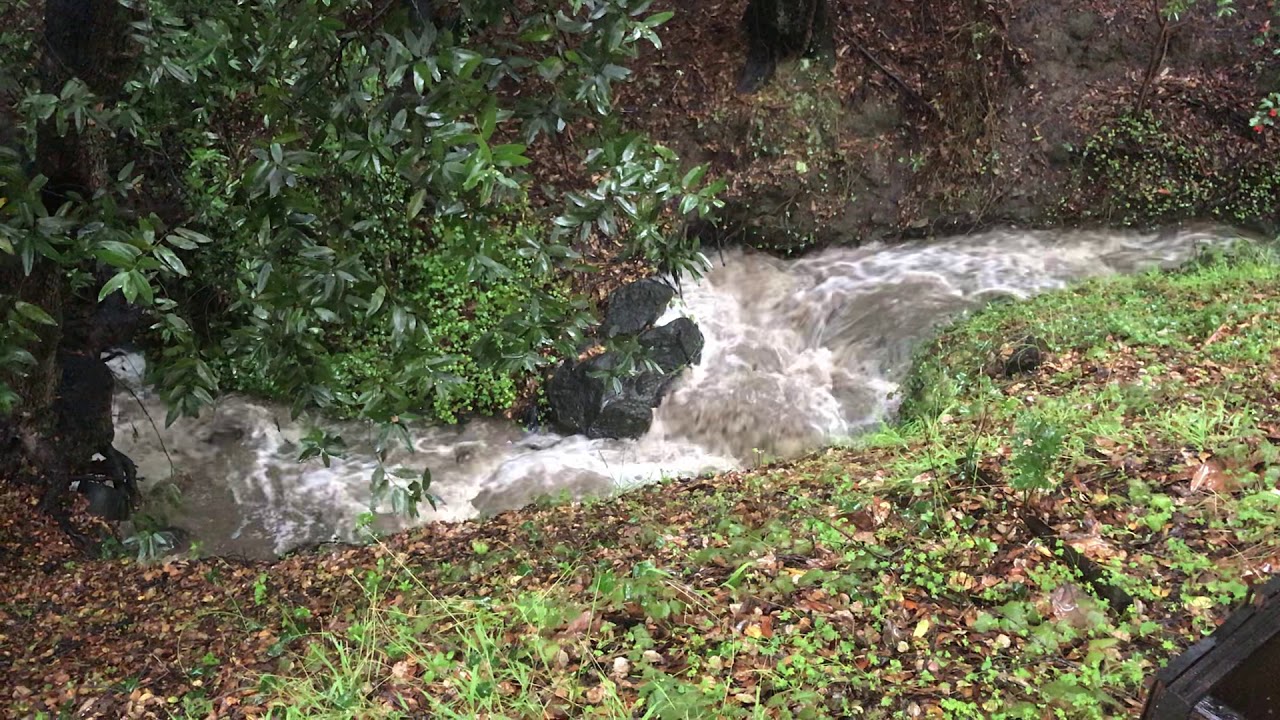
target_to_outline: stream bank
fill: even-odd
[[[997,225],[1151,227],[1207,218],[1273,235],[1280,217],[1280,141],[1274,128],[1255,133],[1249,123],[1261,99],[1280,85],[1272,12],[1264,2],[1236,2],[1233,16],[1217,17],[1213,3],[1198,3],[1172,26],[1167,50],[1141,104],[1143,81],[1160,33],[1149,4],[1093,0],[976,2],[972,0],[895,4],[866,0],[831,2],[837,56],[833,68],[801,61],[784,63],[773,83],[754,96],[735,93],[735,79],[746,53],[736,25],[746,0],[721,0],[680,7],[664,30],[664,49],[640,58],[636,81],[621,90],[620,99],[633,122],[673,145],[688,162],[705,162],[730,182],[726,223],[706,237],[791,254],[829,245],[954,234]]]
[[[585,716],[755,714],[1037,716],[1047,705],[1082,718],[1134,713],[1143,678],[1160,659],[1208,629],[1275,563],[1276,336],[1264,319],[1277,312],[1274,260],[1211,261],[1187,273],[1091,286],[1025,305],[1006,303],[944,336],[931,373],[940,392],[922,400],[912,423],[865,438],[858,446],[717,477],[668,482],[609,503],[538,504],[488,520],[410,530],[368,547],[297,553],[282,560],[172,559],[161,565],[83,561],[33,508],[32,496],[7,484],[0,493],[9,526],[0,543],[2,585],[13,590],[0,608],[0,659],[13,715],[71,712],[90,717],[259,716],[270,706],[367,716],[432,713]],[[1266,227],[1275,208],[1269,136],[1232,136],[1250,79],[1200,71],[1241,61],[1241,36],[1205,20],[1206,42],[1177,44],[1149,104],[1154,120],[1125,121],[1145,27],[1124,8],[1068,4],[1063,11],[1010,2],[985,22],[955,27],[921,15],[841,4],[839,25],[842,57],[885,57],[910,93],[881,70],[848,76],[852,64],[836,62],[836,85],[796,64],[755,99],[721,97],[683,128],[686,157],[710,159],[735,178],[725,238],[786,253],[1007,221],[1036,225],[1099,219],[1128,224],[1211,216]],[[1114,615],[1017,525],[1028,507],[1117,577],[1136,601],[1134,615]],[[709,55],[669,71],[673,92],[699,68],[736,75],[735,57],[714,63],[733,27],[712,42],[670,42]],[[940,270],[974,275],[951,255],[907,271],[919,287]],[[294,489],[281,473],[266,473],[261,497],[279,503]],[[753,364],[792,374],[793,366],[750,347]],[[1042,68],[1035,83],[1017,74],[1029,46]],[[976,48],[996,64],[986,76],[961,59]],[[723,416],[692,414],[691,426],[731,427]],[[1044,344],[1035,364],[996,362]],[[733,18],[733,3],[707,3],[695,11]],[[941,3],[963,19],[987,4]],[[511,493],[494,512],[535,499],[536,494]],[[948,300],[974,301],[987,287],[951,292]],[[839,404],[821,419],[852,424]],[[928,307],[918,312],[921,328],[939,317]],[[1058,114],[1072,118],[1068,130],[1054,134]],[[913,92],[943,117],[914,106]],[[1246,188],[1217,182],[1258,177]],[[1049,101],[1028,92],[1056,87]],[[1027,107],[1045,115],[1027,126]],[[667,104],[656,115],[683,118]],[[585,486],[611,477],[583,474]],[[1005,243],[994,254],[1017,259]]]
[[[83,562],[49,517],[27,511],[37,498],[8,483],[0,487],[7,532],[0,533],[0,670],[10,680],[2,700],[10,717],[65,711],[84,717],[260,717],[272,708],[360,717],[480,716],[625,717],[1041,717],[1047,707],[1074,718],[1137,717],[1144,697],[1143,680],[1159,665],[1214,627],[1280,560],[1275,522],[1280,515],[1280,325],[1280,262],[1264,251],[1211,256],[1177,272],[1098,280],[1022,302],[1001,302],[947,329],[919,368],[939,391],[905,423],[797,461],[650,486],[607,502],[531,506],[481,522],[441,523],[396,534],[373,544],[257,562],[226,558]],[[1020,516],[1036,514],[1134,600],[1119,614],[1097,599],[1094,589],[1023,528]],[[1040,363],[1006,374],[986,371],[1031,333],[1044,343]]]
[[[372,513],[374,528],[387,533],[424,523],[486,517],[550,498],[561,501],[607,496],[659,479],[717,473],[800,456],[873,429],[892,418],[898,401],[897,390],[916,348],[939,324],[998,299],[1023,298],[1087,278],[1173,267],[1204,248],[1228,245],[1237,235],[1232,229],[1209,225],[1142,233],[1127,231],[1022,231],[1006,229],[928,241],[832,248],[787,260],[748,250],[726,250],[703,280],[684,279],[682,294],[659,321],[700,327],[700,362],[677,371],[647,430],[636,441],[524,428],[502,419],[474,419],[460,426],[412,425],[413,447],[390,449],[386,463],[430,470],[436,504],[422,506],[416,519],[396,512],[387,500],[370,508],[370,480],[377,466],[373,431],[367,426],[315,416],[294,417],[285,404],[231,395],[196,418],[183,418],[166,428],[152,422],[168,410],[145,386],[123,390],[116,396],[115,446],[135,461],[160,525],[178,525],[209,554],[267,559],[309,544],[360,541],[359,518]],[[305,438],[315,430],[345,438],[341,456],[298,462]],[[141,360],[130,356],[119,361],[126,374],[141,378]],[[171,510],[162,503],[176,493],[179,502]]]

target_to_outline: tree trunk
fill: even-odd
[[[756,92],[772,78],[779,61],[800,55],[811,56],[833,54],[833,43],[829,11],[826,0],[750,0],[742,20],[742,26],[748,45],[747,59],[739,79],[738,90],[745,93]]]
[[[45,0],[45,45],[40,67],[43,92],[57,95],[69,80],[77,78],[99,97],[109,100],[119,93],[133,66],[129,31],[133,13],[116,0]],[[53,196],[46,201],[51,213],[71,191],[87,195],[100,186],[105,170],[101,162],[102,153],[96,147],[101,141],[110,140],[94,132],[79,133],[71,126],[65,135],[59,135],[53,121],[40,124],[38,132],[36,165],[37,171],[47,177]]]
[[[22,377],[5,378],[21,399],[7,421],[7,431],[20,442],[4,449],[10,454],[16,450],[26,466],[48,484],[45,507],[54,510],[67,485],[71,469],[87,463],[96,449],[67,436],[58,419],[79,409],[59,405],[59,390],[64,378],[62,358],[68,354],[90,354],[97,361],[97,348],[67,346],[81,341],[78,335],[63,333],[64,322],[70,318],[92,314],[95,298],[76,298],[69,290],[66,269],[53,260],[37,256],[28,273],[17,258],[0,258],[0,286],[20,300],[39,306],[59,324],[40,328],[40,342],[29,349],[37,361]],[[40,68],[41,91],[58,95],[69,80],[79,78],[93,93],[110,103],[131,71],[129,25],[134,13],[115,0],[47,0],[45,7],[45,33]],[[88,128],[81,133],[72,125],[61,135],[51,120],[38,126],[34,170],[48,179],[41,200],[51,214],[67,201],[90,197],[107,179],[104,148],[113,140],[102,129]]]

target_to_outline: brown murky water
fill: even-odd
[[[546,494],[579,497],[609,493],[664,476],[696,474],[747,465],[760,456],[792,456],[876,426],[894,411],[894,390],[916,344],[938,324],[1001,296],[1023,297],[1087,277],[1132,272],[1181,263],[1205,245],[1226,243],[1238,236],[1228,228],[1204,227],[1155,233],[1004,230],[913,244],[828,250],[793,262],[737,252],[720,257],[702,282],[688,282],[668,316],[688,315],[698,322],[707,340],[701,365],[686,372],[658,410],[652,431],[637,441],[596,440],[526,432],[504,421],[473,422],[462,428],[419,428],[414,453],[405,452],[391,461],[432,469],[439,508],[411,521],[382,511],[374,526],[387,532],[420,522],[458,520],[518,507]],[[297,464],[298,440],[316,420],[291,421],[285,407],[231,396],[200,417],[155,430],[146,415],[162,423],[166,410],[142,386],[117,396],[117,447],[135,459],[151,488],[170,481],[182,491],[182,506],[171,519],[199,539],[206,553],[269,557],[305,544],[353,538],[356,516],[368,510],[372,462],[362,425],[319,422],[342,433],[354,449],[327,469],[317,461]],[[132,355],[116,362],[123,375],[138,378],[142,359]]]

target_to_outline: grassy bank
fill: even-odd
[[[1250,250],[1203,260],[1180,272],[1100,281],[1028,301],[996,305],[945,330],[916,366],[902,424],[793,464],[668,483],[591,504],[533,507],[481,522],[430,527],[333,553],[296,555],[271,564],[189,559],[147,568],[120,561],[26,560],[0,551],[5,587],[17,589],[0,603],[0,663],[15,680],[7,701],[18,716],[85,708],[105,716],[445,717],[772,718],[869,717],[1114,717],[1138,714],[1150,672],[1215,626],[1280,559],[1280,386],[1280,262],[1265,252]],[[1046,529],[1094,564],[1072,562]]]

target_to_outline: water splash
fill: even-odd
[[[476,421],[461,427],[420,430],[413,453],[403,452],[389,461],[433,469],[433,491],[444,501],[435,512],[426,507],[418,522],[459,520],[518,507],[545,495],[592,497],[662,477],[720,471],[749,464],[758,456],[791,457],[880,423],[894,411],[893,393],[915,347],[937,324],[1000,296],[1024,297],[1085,278],[1175,265],[1191,257],[1199,247],[1229,243],[1238,233],[1216,226],[1154,233],[1002,230],[923,243],[827,250],[793,262],[744,252],[726,253],[702,282],[684,284],[684,293],[665,319],[687,314],[698,322],[706,338],[702,364],[684,373],[657,412],[652,430],[636,442],[525,432],[505,421]],[[135,460],[150,485],[170,481],[182,491],[183,504],[172,520],[202,542],[207,553],[268,557],[308,543],[352,539],[355,517],[368,509],[372,459],[360,425],[325,422],[325,426],[346,436],[354,451],[329,467],[295,462],[308,421],[291,422],[287,408],[238,397],[225,398],[202,416],[157,429],[148,419],[165,417],[163,405],[138,383],[141,359],[132,355],[117,362],[134,389],[117,397],[116,446]],[[374,525],[385,532],[404,528],[408,520],[381,512]]]

